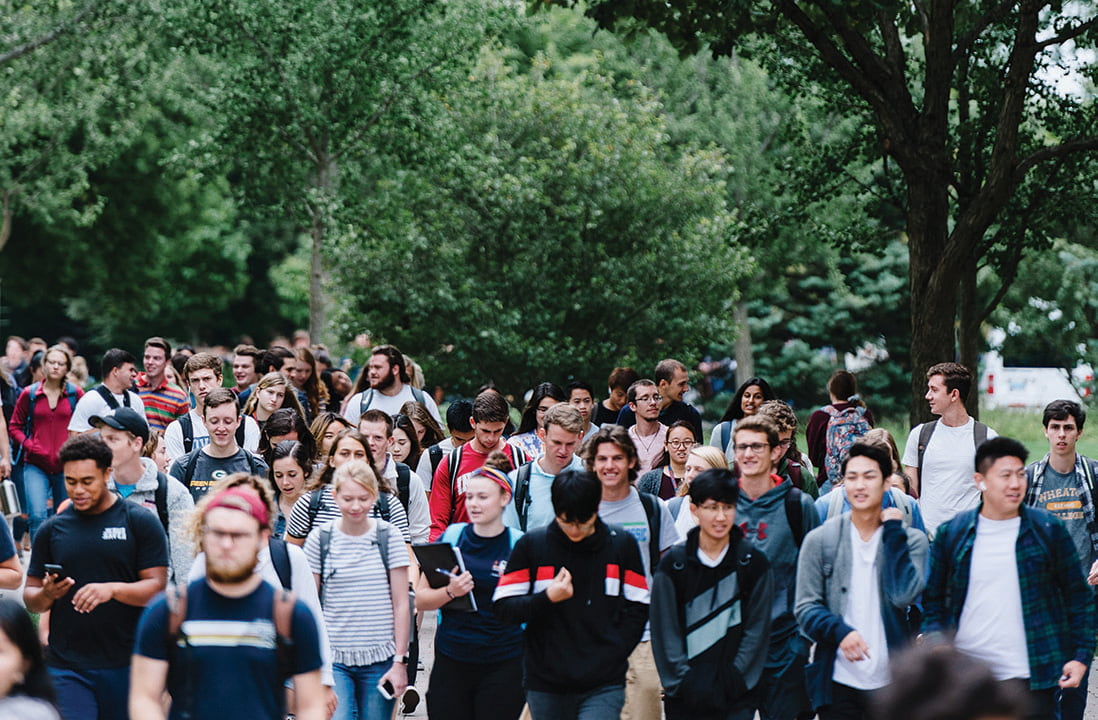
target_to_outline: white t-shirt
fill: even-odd
[[[376,409],[381,410],[392,416],[399,414],[401,407],[407,402],[416,400],[411,385],[403,384],[401,391],[395,395],[390,396],[378,391],[373,391],[371,401],[368,409]],[[349,398],[345,407],[344,416],[347,421],[356,426],[359,420],[363,393],[356,393]],[[443,422],[439,413],[436,403],[429,393],[423,392],[423,402],[427,409],[439,424],[443,427]]]
[[[68,426],[68,431],[80,433],[93,429],[90,423],[90,418],[94,416],[102,416],[113,411],[98,390],[93,389],[85,393],[76,404]],[[125,399],[128,397],[128,406],[143,416],[145,415],[144,405],[139,395],[131,390],[126,390],[124,394],[111,394],[121,408],[127,406]]]
[[[174,461],[185,454],[183,433],[179,418],[171,422],[167,427],[164,434],[166,452],[170,459]],[[196,409],[191,409],[189,413],[193,429],[194,437],[192,449],[198,449],[204,447],[210,443],[209,434],[202,417]],[[255,420],[249,416],[243,416],[245,430],[243,448],[254,454],[257,453],[260,437],[260,429]]]
[[[925,468],[918,467],[918,448],[920,432],[923,426],[919,425],[912,429],[906,444],[902,465],[919,468],[919,502],[928,535],[933,535],[939,525],[950,519],[958,512],[976,507],[980,496],[974,480],[975,445],[974,440],[975,420],[971,417],[963,426],[951,427],[939,422],[932,435],[924,453]],[[987,435],[989,439],[998,436],[990,427]]]
[[[1029,678],[1030,672],[1015,548],[1020,526],[1020,517],[998,521],[979,517],[976,528],[977,533],[972,552],[968,587],[954,643],[959,650],[986,663],[998,680]]]
[[[410,538],[412,544],[428,543],[430,528],[430,514],[428,500],[423,481],[417,473],[412,470],[409,477],[409,495],[407,513],[408,527]],[[395,462],[390,453],[387,453],[383,474],[390,482],[393,488],[398,488],[398,475]]]
[[[850,523],[850,536],[852,563],[847,605],[842,616],[846,624],[856,629],[868,647],[867,658],[857,661],[848,661],[841,650],[837,650],[833,676],[835,682],[861,690],[874,690],[890,684],[888,645],[881,610],[877,554],[884,528],[878,528],[868,540],[862,540],[856,527]]]

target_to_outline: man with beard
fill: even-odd
[[[285,716],[283,682],[293,677],[297,719],[321,720],[327,716],[320,672],[322,664],[316,623],[307,607],[286,590],[276,590],[256,573],[259,550],[267,544],[270,533],[270,509],[251,487],[237,486],[210,495],[201,506],[200,540],[206,559],[206,577],[155,601],[142,616],[135,648],[129,708],[132,718],[167,718],[161,699],[166,688],[172,698],[170,718],[236,717],[275,720]]]
[[[36,535],[24,593],[26,609],[36,613],[51,612],[46,663],[57,693],[59,710],[67,720],[127,719],[126,702],[130,677],[130,653],[143,606],[165,587],[168,562],[165,534],[155,515],[123,500],[108,490],[112,453],[108,445],[98,436],[83,433],[64,442],[59,452],[71,505],[46,521]]]
[[[410,384],[410,379],[404,356],[399,349],[391,345],[382,345],[374,348],[367,366],[362,369],[352,396],[347,400],[344,418],[356,426],[361,415],[369,409],[378,409],[392,416],[398,414],[405,402],[414,401],[423,404],[441,426],[442,420],[434,399],[428,394]]]

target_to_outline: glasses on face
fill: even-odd
[[[749,452],[756,454],[761,453],[771,447],[768,443],[751,443],[749,444],[737,444],[733,447],[736,454],[743,454]]]
[[[661,402],[662,398],[659,394],[651,396],[641,396],[637,397],[635,401],[637,404],[648,403],[657,403]]]
[[[697,444],[691,440],[672,440],[665,443],[670,447],[676,449],[692,449]]]
[[[227,532],[214,529],[206,526],[203,530],[203,534],[213,542],[220,543],[229,540],[231,544],[236,544],[240,541],[249,537],[254,537],[255,533],[247,532]]]

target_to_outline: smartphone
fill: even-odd
[[[59,578],[64,577],[63,565],[57,564],[45,563],[44,566],[45,572],[56,576]]]
[[[379,683],[377,687],[380,694],[387,700],[393,700],[395,697],[395,692],[390,680],[385,680]]]

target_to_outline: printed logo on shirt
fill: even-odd
[[[752,528],[748,522],[740,523],[740,528],[744,533],[746,538],[750,538],[754,536],[756,540],[766,540],[768,536],[767,529],[769,525],[765,522],[760,522],[756,528]]]
[[[1038,499],[1038,505],[1043,507],[1063,521],[1083,520],[1082,501],[1078,496],[1077,491],[1071,488],[1056,488],[1041,493]]]
[[[494,577],[500,578],[506,573],[507,561],[505,558],[494,562],[492,566],[491,573]]]
[[[101,539],[106,540],[126,540],[127,538],[126,527],[122,527],[104,528]]]
[[[649,541],[648,532],[649,528],[646,520],[644,521],[620,523],[623,528],[633,536],[642,548],[647,547]]]

